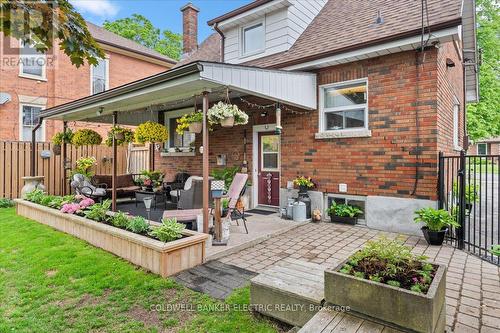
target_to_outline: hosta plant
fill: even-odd
[[[162,219],[162,225],[158,227],[153,227],[149,234],[149,235],[163,242],[167,242],[172,241],[178,239],[182,237],[182,232],[186,225],[178,223],[176,219],[172,218],[173,219]]]
[[[243,125],[248,123],[248,116],[246,113],[239,109],[237,105],[225,103],[221,101],[209,108],[207,115],[209,122],[213,124],[219,124],[225,119],[230,117],[234,117],[234,125]]]
[[[139,234],[146,234],[150,227],[146,219],[140,216],[137,216],[130,219],[129,220],[126,226],[126,229],[132,232]]]
[[[9,208],[14,206],[14,202],[11,200],[7,198],[0,198],[0,208]]]
[[[362,214],[363,212],[362,210],[357,207],[351,205],[345,204],[338,204],[334,202],[332,204],[327,210],[328,215],[330,215],[342,217],[355,217]]]
[[[84,212],[85,217],[99,222],[105,222],[109,219],[109,215],[107,213],[109,210],[111,205],[111,201],[110,200],[106,200],[101,203],[98,203],[91,206],[86,210]]]
[[[447,210],[441,209],[437,210],[431,207],[427,207],[415,211],[416,216],[413,220],[417,223],[424,223],[429,230],[437,232],[442,230],[447,227],[460,227],[460,226],[455,219]]]
[[[40,204],[43,199],[45,196],[45,194],[43,190],[39,189],[34,189],[33,191],[26,193],[26,197],[25,195],[26,200],[27,200],[34,203]]]
[[[123,212],[119,212],[115,213],[111,220],[111,222],[115,227],[122,228],[126,228],[127,224],[128,226],[129,219],[127,215]]]

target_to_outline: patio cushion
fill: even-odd
[[[201,209],[188,209],[184,210],[176,210],[164,211],[163,216],[163,218],[176,218],[179,222],[196,220],[197,216],[203,214],[203,210]]]
[[[102,188],[96,188],[92,191],[91,189],[87,187],[83,187],[81,190],[81,192],[85,195],[106,196],[106,190]]]

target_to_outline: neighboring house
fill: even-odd
[[[258,0],[207,22],[217,31],[197,46],[197,9],[189,4],[181,9],[184,17],[184,57],[175,67],[201,60],[294,71],[308,71],[317,74],[318,107],[316,111],[283,115],[281,140],[260,123],[275,123],[274,110],[269,110],[269,116],[253,118],[249,125],[234,130],[211,134],[211,167],[216,169],[215,155],[228,152],[228,165],[241,163],[241,158],[235,161],[229,155],[243,152],[241,142],[230,139],[247,133],[247,157],[255,186],[254,199],[256,204],[284,205],[287,195],[287,185],[298,175],[311,176],[318,186],[312,193],[313,208],[324,209],[333,201],[357,204],[365,210],[364,222],[374,227],[402,231],[416,231],[416,226],[411,224],[414,208],[437,204],[438,153],[456,154],[465,146],[464,103],[478,100],[477,79],[474,69],[476,56],[475,23],[475,5],[473,0],[428,0],[428,19],[423,42],[428,40],[424,57],[417,51],[421,42],[421,2],[412,0],[399,1],[329,0]],[[201,174],[201,155],[195,158],[181,157],[159,158],[158,163],[170,174],[181,168],[195,174]],[[261,148],[264,140],[276,142],[275,158],[266,157]],[[252,135],[256,130],[261,134],[252,149]],[[464,56],[466,61],[466,99],[464,95]],[[173,128],[173,117],[166,113],[167,125]],[[423,64],[417,72],[416,62],[419,56]],[[263,165],[265,159],[272,160],[271,165]],[[259,158],[260,164],[252,163],[252,158]],[[267,177],[270,173],[272,185],[268,186]],[[242,108],[248,111],[249,107],[243,103]]]
[[[78,68],[71,64],[70,59],[57,47],[45,54],[39,54],[29,46],[21,45],[18,40],[0,35],[1,44],[0,63],[0,96],[4,96],[0,101],[0,140],[10,140],[31,141],[31,128],[37,123],[39,112],[44,109],[78,99],[85,96],[96,93],[170,69],[177,62],[155,51],[117,35],[91,23],[86,23],[92,35],[104,51],[106,56],[97,66],[91,66],[85,65]],[[62,129],[62,123],[55,121],[46,121],[37,135],[38,141],[49,141],[54,133]],[[73,122],[69,124],[72,129],[90,127],[104,135],[107,127],[94,124]]]
[[[492,137],[494,138],[483,139],[475,141],[469,148],[468,153],[474,155],[500,155],[500,137]]]

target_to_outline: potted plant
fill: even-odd
[[[61,153],[61,145],[64,143],[71,143],[72,137],[73,137],[73,133],[70,128],[65,131],[67,132],[59,132],[55,134],[52,138],[53,147],[52,149],[55,155],[60,155]]]
[[[153,143],[157,143],[164,142],[168,140],[168,131],[164,125],[155,122],[149,121],[144,123],[143,123],[138,126],[135,132],[135,141],[139,143],[144,143],[148,142]]]
[[[413,220],[417,223],[424,223],[425,225],[421,229],[426,240],[430,245],[442,245],[446,232],[448,231],[448,227],[460,227],[455,218],[455,217],[446,210],[442,209],[437,210],[428,206],[427,208],[422,208],[416,211],[415,212],[416,216]]]
[[[363,214],[363,211],[357,207],[347,204],[338,204],[333,202],[327,210],[327,212],[330,217],[332,223],[337,222],[351,225],[355,225],[357,221],[359,215]]]
[[[164,174],[158,171],[154,171],[144,170],[142,172],[141,170],[139,181],[144,191],[145,190],[153,191],[158,191],[163,183]]]
[[[115,139],[117,146],[130,143],[134,140],[134,133],[131,129],[125,128],[119,126],[115,126],[108,132],[108,136],[105,142],[107,146],[111,147],[113,143],[113,138]]]
[[[244,112],[239,109],[237,105],[226,103],[221,101],[209,108],[207,115],[209,122],[213,124],[219,124],[223,127],[232,127],[235,125],[243,125],[248,123],[248,115]]]
[[[91,145],[99,145],[102,143],[102,139],[101,135],[93,130],[89,129],[78,129],[73,135],[71,141],[72,144],[76,146]]]
[[[197,111],[187,114],[186,114],[176,120],[177,124],[176,131],[177,133],[182,134],[186,131],[193,133],[201,133],[202,129],[203,114],[201,111]]]
[[[392,324],[412,332],[445,332],[446,305],[445,301],[446,281],[446,266],[426,262],[426,257],[413,254],[410,247],[404,245],[397,240],[382,239],[375,241],[368,241],[366,246],[333,269],[325,270],[324,293],[325,301],[331,304],[343,305],[350,308],[352,312],[378,319],[383,322]]]
[[[293,181],[294,185],[298,187],[299,188],[299,192],[300,194],[307,193],[307,191],[315,186],[315,184],[313,183],[311,178],[309,177],[300,176],[300,177],[295,178]]]

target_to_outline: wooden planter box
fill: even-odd
[[[445,328],[446,314],[445,294],[446,282],[446,266],[440,265],[432,282],[427,294],[421,294],[404,289],[355,277],[338,272],[347,261],[347,259],[334,269],[325,271],[325,301],[337,305],[349,306],[352,311],[372,320],[393,325],[398,327],[417,332],[444,332]]]
[[[166,277],[203,263],[205,259],[205,244],[209,235],[188,230],[183,231],[184,238],[166,243],[105,224],[75,215],[62,213],[57,210],[16,198],[17,214],[36,221],[84,240],[93,245],[103,249],[161,276]]]

